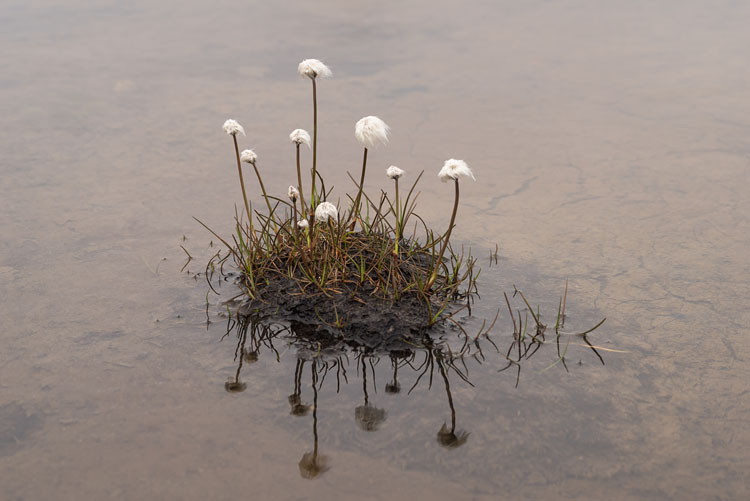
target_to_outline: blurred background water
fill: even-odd
[[[0,498],[11,499],[123,498],[227,499],[246,494],[259,498],[591,498],[745,498],[750,465],[749,380],[750,121],[749,6],[741,2],[478,1],[474,2],[259,2],[8,0],[0,7],[0,318]],[[483,364],[468,360],[470,385],[448,369],[458,427],[470,434],[459,448],[442,447],[437,433],[451,418],[444,381],[436,367],[431,389],[424,381],[407,396],[419,373],[404,368],[400,394],[385,393],[393,369],[387,356],[369,370],[370,381],[352,356],[347,384],[328,379],[317,390],[316,429],[328,469],[311,481],[300,467],[313,445],[313,415],[289,415],[300,354],[282,341],[278,357],[267,349],[241,372],[246,391],[229,394],[223,384],[236,373],[234,336],[223,341],[222,297],[209,296],[211,325],[206,326],[206,283],[183,271],[183,245],[198,257],[187,268],[195,274],[215,248],[191,215],[224,233],[231,231],[233,208],[240,200],[231,142],[220,128],[226,117],[240,120],[248,134],[241,145],[257,151],[268,191],[282,194],[294,179],[294,156],[286,135],[295,127],[311,128],[310,85],[296,74],[296,63],[311,56],[330,64],[335,77],[319,84],[321,170],[342,200],[351,186],[345,171],[358,172],[361,154],[352,127],[361,116],[377,114],[393,128],[391,143],[371,154],[367,189],[389,188],[383,169],[396,163],[413,179],[423,168],[419,212],[438,229],[447,226],[452,192],[435,177],[445,158],[464,158],[479,180],[465,185],[454,241],[471,245],[483,269],[473,327],[503,306],[502,292],[519,286],[551,323],[568,278],[567,329],[579,332],[608,317],[591,339],[604,349],[605,366],[585,347],[572,345],[567,373],[548,345],[517,378],[492,348]],[[369,388],[367,404],[385,412],[375,431],[362,430],[363,388]],[[510,319],[502,309],[492,337],[503,349],[512,342]],[[313,401],[309,359],[300,379],[304,403]],[[499,247],[499,266],[487,266],[496,243]]]

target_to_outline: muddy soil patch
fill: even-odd
[[[260,319],[271,319],[288,323],[296,336],[305,340],[318,342],[324,347],[342,343],[355,347],[365,347],[371,349],[395,349],[410,345],[422,345],[425,336],[439,334],[443,329],[439,324],[429,327],[429,313],[426,304],[415,294],[408,294],[395,301],[383,299],[372,294],[372,290],[363,289],[342,291],[328,295],[319,292],[301,291],[297,283],[291,279],[278,278],[259,290],[256,299],[247,300],[240,309],[240,314]]]

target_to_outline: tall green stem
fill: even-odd
[[[303,193],[304,193],[302,185],[301,177],[300,158],[300,144],[296,144],[296,162],[297,168],[298,186],[298,190],[300,194],[300,198],[301,206],[300,213],[304,216],[306,212],[306,206],[304,197]]]
[[[237,165],[242,192],[247,215],[250,227],[250,234],[252,238],[254,235],[252,220],[252,214],[250,210],[245,187],[241,165],[240,157],[236,135],[237,134],[233,134],[234,148],[235,148]]]
[[[354,218],[352,223],[352,227],[356,223],[356,219],[360,216],[360,202],[365,178],[366,168],[368,149],[365,147],[364,149],[362,170],[361,173],[361,178],[357,195],[353,206],[350,215],[350,219]]]
[[[399,195],[399,191],[398,176],[395,179],[395,203],[396,229],[396,233],[397,249],[398,247],[398,242],[400,241],[402,234],[400,215]]]
[[[316,184],[317,150],[317,102],[316,79],[312,77],[313,95],[313,110],[314,114],[313,135],[313,157],[312,180],[311,203],[311,211],[315,208],[317,199],[316,194]]]
[[[263,195],[268,207],[269,211],[269,217],[272,221],[275,219],[273,215],[273,209],[272,209],[263,183],[255,162],[252,163],[252,164],[260,185]]]
[[[395,253],[397,257],[399,253],[399,244],[401,237],[400,220],[399,216],[400,210],[399,201],[398,178],[399,177],[395,177],[395,208],[396,228],[395,249]]]
[[[293,200],[293,219],[292,226],[293,224],[292,230],[293,236],[294,234],[295,244],[296,244],[299,231],[299,229],[297,225],[297,214],[296,201]]]
[[[438,259],[434,264],[433,272],[425,287],[425,292],[430,289],[437,277],[438,272],[444,256],[454,224],[459,202],[459,186],[458,179],[455,179],[455,198],[453,211],[448,230],[447,231],[442,244]]]

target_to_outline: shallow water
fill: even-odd
[[[750,464],[748,298],[750,278],[750,86],[748,5],[732,2],[629,2],[620,6],[596,2],[402,2],[357,5],[339,0],[278,6],[259,2],[105,2],[9,1],[0,6],[0,233],[0,340],[0,497],[5,499],[94,498],[351,498],[746,498]],[[195,274],[215,248],[191,215],[226,233],[238,198],[231,144],[220,128],[226,117],[237,118],[249,133],[243,144],[258,151],[268,190],[282,194],[293,178],[289,130],[310,125],[310,86],[295,74],[297,62],[315,56],[331,64],[335,77],[320,84],[320,164],[342,198],[361,157],[351,127],[363,115],[378,114],[394,129],[390,145],[372,152],[369,189],[389,187],[379,170],[395,163],[413,175],[425,168],[419,208],[429,223],[446,226],[450,193],[433,175],[448,156],[467,159],[479,181],[465,186],[455,239],[471,245],[480,258],[482,298],[467,325],[476,326],[502,306],[502,293],[517,284],[552,324],[566,278],[569,282],[566,331],[576,332],[608,319],[589,339],[603,349],[604,367],[588,348],[572,343],[567,373],[549,344],[524,366],[519,380],[492,348],[483,364],[468,359],[469,384],[447,370],[458,428],[470,434],[459,448],[441,447],[436,434],[452,417],[440,370],[407,394],[419,374],[403,366],[400,394],[386,393],[392,361],[382,358],[366,383],[353,355],[338,393],[331,373],[319,387],[315,417],[289,415],[299,353],[283,341],[242,368],[243,393],[227,393],[224,382],[236,375],[235,336],[226,337],[220,297],[211,296],[206,326],[206,283],[180,271],[186,259],[181,244],[197,257],[187,268]],[[328,469],[311,481],[301,474],[300,462],[314,447],[314,423]],[[365,387],[369,406],[385,411],[376,431],[360,428]],[[513,342],[509,318],[503,310],[491,337],[504,350]],[[303,402],[313,402],[311,359],[299,380]],[[498,266],[487,266],[496,243],[500,249]]]

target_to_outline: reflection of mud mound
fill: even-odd
[[[241,310],[242,314],[258,317],[272,317],[278,320],[289,322],[295,335],[301,338],[320,343],[323,349],[341,343],[351,346],[362,346],[372,349],[386,349],[406,346],[403,342],[417,342],[423,338],[428,326],[428,308],[416,295],[408,295],[393,303],[370,295],[370,291],[360,289],[356,293],[342,292],[329,297],[321,293],[300,293],[298,285],[294,281],[277,280],[262,289],[257,299],[247,301]]]

